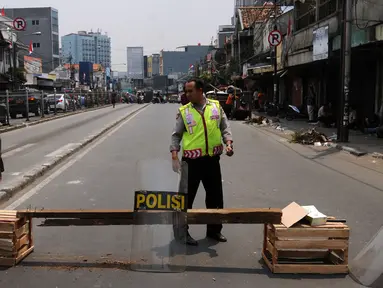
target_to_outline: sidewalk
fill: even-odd
[[[362,152],[370,154],[374,154],[379,155],[383,158],[383,139],[379,139],[374,135],[363,134],[363,133],[359,131],[349,130],[349,143],[338,143],[345,151],[349,147],[357,151]],[[322,127],[308,123],[306,119],[289,121],[285,119],[279,119],[280,125],[283,129],[286,134],[290,134],[294,132],[299,131],[303,129],[306,130],[311,128],[315,128],[319,132],[323,133],[327,136],[330,137],[337,134],[337,128],[328,128]],[[270,119],[274,117],[266,116],[266,114],[253,111],[253,116],[262,116],[266,117]],[[273,129],[277,134],[281,130]]]

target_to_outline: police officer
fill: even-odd
[[[188,166],[188,209],[191,209],[201,180],[206,192],[206,199],[205,197],[206,208],[211,209],[223,208],[223,196],[222,181],[220,163],[220,156],[223,152],[224,148],[222,141],[226,144],[226,152],[229,157],[233,154],[232,139],[232,135],[228,120],[218,101],[206,98],[203,92],[204,84],[201,79],[192,79],[185,84],[185,92],[190,102],[185,105],[180,107],[176,119],[176,124],[171,137],[172,143],[170,149],[172,156],[173,170],[178,173],[181,168],[178,156],[181,140],[183,148],[182,160],[186,162]],[[216,225],[207,225],[207,232],[206,236],[220,242],[225,242],[228,240],[221,234],[222,224]],[[189,245],[197,246],[198,244],[188,232],[183,234],[182,241]]]

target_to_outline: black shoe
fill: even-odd
[[[220,233],[207,233],[207,237],[217,241],[220,242],[227,242],[227,238],[225,237]]]
[[[186,237],[181,237],[177,240],[180,242],[187,245],[192,246],[198,246],[198,242],[193,238],[191,237],[189,233],[188,233]]]

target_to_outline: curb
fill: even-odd
[[[372,155],[373,158],[379,159],[383,159],[383,154],[382,153],[374,152]]]
[[[124,116],[118,120],[106,126],[99,132],[93,135],[84,138],[80,145],[68,151],[64,154],[60,155],[49,161],[41,165],[37,166],[24,174],[22,177],[8,187],[3,188],[0,192],[0,204],[8,200],[20,191],[50,170],[89,144],[93,142],[102,136],[107,132],[116,126],[137,113],[141,110],[145,108],[151,104],[149,103],[135,110]]]
[[[337,144],[333,145],[338,149],[349,153],[353,155],[358,157],[363,156],[369,154],[367,151],[363,151],[356,148],[351,147],[343,145]]]
[[[51,121],[75,115],[92,111],[98,110],[112,106],[111,104],[108,104],[100,107],[88,108],[84,110],[80,110],[57,116],[55,116],[39,120],[30,122],[31,123],[24,123],[13,126],[10,126],[3,129],[0,128],[0,134],[16,130],[30,126],[32,126]]]
[[[355,148],[340,144],[334,143],[332,143],[330,147],[332,147],[349,153],[355,156],[359,157],[371,154],[372,156],[373,157],[379,159],[383,159],[383,154],[379,153],[369,153],[366,151]],[[271,126],[264,126],[251,124],[253,125],[250,125],[258,129],[265,128],[271,133],[275,134],[276,135],[281,136],[280,133],[282,133],[284,138],[289,139],[290,139],[291,134],[292,134],[298,131],[288,130],[290,129],[282,130],[277,130]]]

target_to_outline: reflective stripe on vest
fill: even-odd
[[[193,159],[209,155],[210,156],[222,154],[223,150],[222,140],[222,135],[220,129],[220,124],[222,116],[219,102],[214,100],[208,99],[203,113],[198,112],[191,103],[181,107],[180,109],[180,113],[183,119],[186,129],[183,135],[182,143],[183,149],[183,157]]]

